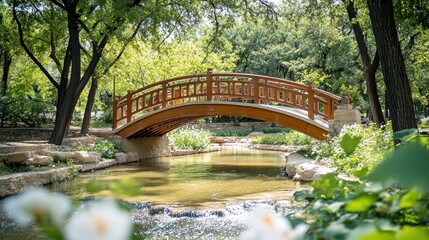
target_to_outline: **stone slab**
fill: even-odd
[[[81,168],[81,166],[73,166],[71,167],[67,167],[52,169],[44,171],[39,171],[20,173],[13,174],[0,176],[0,197],[3,197],[19,193],[31,187],[37,186],[41,186],[46,184],[68,180],[74,177]]]

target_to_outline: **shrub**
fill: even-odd
[[[329,159],[330,164],[335,167],[337,167],[340,172],[351,173],[367,168],[371,170],[379,164],[384,157],[392,151],[394,146],[393,141],[393,135],[390,122],[383,129],[379,128],[374,124],[371,123],[368,127],[366,127],[360,124],[348,125],[344,126],[339,136],[335,137],[330,142],[314,142],[307,153],[308,156],[317,160]],[[355,150],[351,155],[347,156],[340,144],[342,138],[345,134],[348,134],[352,137],[361,137],[362,139]]]
[[[213,136],[246,136],[252,132],[251,130],[211,130],[210,133]]]
[[[111,141],[105,140],[96,140],[94,146],[84,147],[80,147],[79,150],[86,151],[94,151],[102,154],[102,158],[112,159],[115,158],[115,154],[121,152],[123,152],[122,151],[117,144],[112,143]]]
[[[262,131],[264,133],[279,133],[283,132],[288,133],[286,132],[291,132],[291,130],[287,128],[281,127],[271,127],[267,128],[257,129],[258,131]]]
[[[208,147],[210,143],[209,139],[210,135],[210,131],[206,130],[199,129],[195,129],[192,127],[182,127],[184,128],[179,128],[172,131],[167,135],[169,139],[172,143],[174,148],[185,149],[199,150],[204,149]]]
[[[306,239],[429,239],[429,232],[427,228],[429,223],[428,212],[429,203],[428,186],[429,179],[426,171],[428,167],[427,157],[429,153],[426,140],[418,141],[403,144],[392,153],[368,176],[359,181],[355,181],[339,178],[333,174],[324,175],[317,181],[310,184],[313,188],[312,190],[305,190],[293,193],[296,201],[306,201],[303,211],[308,219],[312,219]],[[418,145],[422,142],[427,146]],[[303,219],[294,219],[299,222]],[[360,174],[361,178],[366,174]]]
[[[309,136],[306,135],[296,131],[291,131],[293,132],[285,132],[270,136],[265,136],[252,138],[252,142],[255,143],[261,144],[282,145],[298,145],[302,146],[311,144],[312,140]]]

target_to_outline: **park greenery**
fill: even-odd
[[[191,126],[189,128],[188,126],[176,129],[168,133],[168,138],[172,144],[173,148],[178,149],[199,150],[208,149],[210,142],[209,138],[210,136],[210,131],[196,128]]]
[[[71,125],[81,126],[81,134],[87,134],[90,126],[111,126],[113,100],[137,89],[169,78],[203,72],[210,68],[217,72],[243,72],[282,78],[305,84],[313,83],[315,87],[342,96],[349,96],[354,107],[370,119],[369,126],[355,125],[344,127],[340,134],[325,142],[314,141],[303,134],[280,129],[263,131],[276,134],[253,138],[253,143],[297,145],[305,146],[302,153],[315,160],[332,166],[339,172],[357,176],[358,180],[350,180],[329,174],[312,183],[313,189],[295,192],[295,201],[304,202],[301,214],[287,215],[287,221],[267,216],[284,227],[272,234],[296,233],[297,238],[310,239],[429,239],[428,139],[416,137],[417,128],[429,127],[429,1],[385,0],[285,0],[281,1],[255,0],[168,1],[114,0],[96,1],[68,0],[1,0],[0,8],[0,127],[54,127],[49,143],[60,145]],[[32,220],[52,239],[84,239],[79,229],[85,229],[99,237],[89,223],[97,221],[96,211],[106,213],[103,217],[111,238],[124,239],[133,237],[130,214],[114,201],[103,201],[80,208],[73,208],[68,197],[38,189],[6,201],[4,210],[25,226]],[[200,150],[208,148],[210,136],[247,136],[251,130],[211,131],[188,127],[175,130],[167,134],[174,148]],[[92,192],[108,188],[124,194],[136,194],[133,183],[112,183],[103,187],[91,181],[86,190]],[[112,142],[100,141],[81,150],[102,152],[104,158],[112,158],[120,150]],[[32,168],[11,168],[0,161],[0,174],[26,171]],[[248,233],[254,236],[260,236],[266,228],[262,227]],[[126,227],[120,232],[114,232],[118,223]],[[30,201],[36,208],[28,207]]]
[[[252,142],[258,144],[282,145],[288,145],[305,146],[310,145],[312,141],[312,138],[302,133],[296,131],[293,131],[289,132],[283,132],[273,135],[269,135],[254,137],[252,138]]]
[[[273,3],[266,1],[249,1],[237,2],[225,0],[214,2],[196,1],[192,3],[181,1],[171,5],[161,2],[151,3],[136,0],[131,5],[124,1],[75,1],[71,3],[59,1],[5,1],[0,2],[0,50],[1,65],[0,118],[2,126],[54,126],[55,130],[49,141],[57,144],[61,142],[71,123],[82,126],[82,133],[86,133],[89,126],[110,126],[113,98],[124,96],[127,92],[168,78],[203,72],[208,68],[213,68],[215,72],[245,72],[284,78],[303,83],[314,83],[315,87],[343,96],[350,96],[354,106],[380,126],[385,123],[384,118],[390,117],[393,131],[416,127],[416,121],[428,115],[427,47],[428,29],[426,13],[427,3],[418,0],[408,4],[401,0],[392,1],[391,9],[395,14],[395,24],[388,24],[396,28],[395,44],[382,44],[383,36],[378,30],[377,19],[370,17],[379,10],[362,0],[324,1],[310,1],[284,0]],[[402,51],[397,62],[402,65],[388,64],[390,51],[384,50],[382,46],[391,46],[391,51]],[[397,83],[407,87],[387,88]],[[402,72],[391,76],[395,69]],[[91,115],[97,116],[91,125]],[[395,109],[407,109],[402,112]]]

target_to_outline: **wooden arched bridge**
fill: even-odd
[[[115,134],[125,138],[134,138],[156,136],[161,136],[176,128],[198,119],[221,115],[246,117],[275,123],[301,132],[317,139],[325,139],[329,131],[328,120],[334,119],[334,110],[341,98],[328,92],[313,87],[313,84],[306,85],[282,79],[252,74],[234,73],[213,73],[210,68],[206,73],[175,78],[153,84],[134,91],[129,91],[127,95],[119,99],[115,99],[113,111],[113,126]]]

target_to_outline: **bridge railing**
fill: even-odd
[[[308,118],[313,119],[319,115],[322,119],[329,120],[334,118],[334,110],[341,98],[328,92],[313,87],[313,84],[306,85],[282,79],[252,74],[236,73],[213,73],[210,68],[205,74],[192,75],[170,79],[149,85],[134,91],[129,91],[127,95],[114,101],[113,116],[113,127],[115,128],[129,122],[138,117],[169,106],[190,102],[209,101],[236,101],[236,100],[258,104],[267,104],[281,106],[291,106],[308,111]]]

